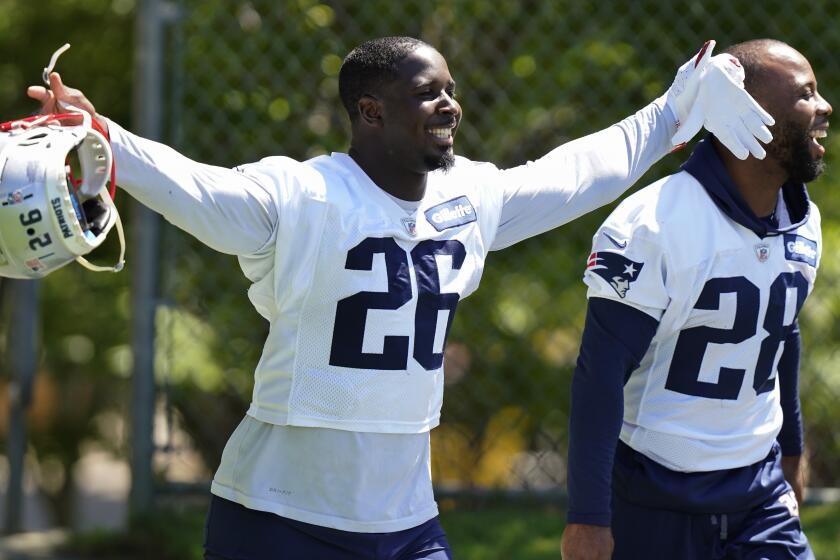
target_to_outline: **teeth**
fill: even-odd
[[[814,130],[812,133],[812,137],[816,139],[819,138],[819,139],[828,137],[827,136],[827,130],[823,129],[819,130]]]
[[[447,139],[451,137],[452,129],[448,128],[430,128],[429,132],[436,137],[443,139]]]

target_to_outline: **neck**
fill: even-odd
[[[787,174],[776,162],[768,157],[761,161],[751,156],[744,160],[739,160],[715,138],[714,145],[725,166],[730,177],[744,200],[757,217],[765,217],[771,215],[776,208],[779,191],[787,179]]]
[[[428,172],[417,172],[407,169],[398,162],[387,156],[380,150],[369,150],[361,149],[355,146],[350,146],[349,155],[378,187],[397,198],[410,201],[417,201],[422,199],[425,192]]]

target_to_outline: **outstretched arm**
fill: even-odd
[[[502,171],[499,178],[504,195],[499,227],[491,249],[498,250],[571,221],[616,199],[648,170],[652,165],[672,150],[671,138],[676,130],[676,120],[671,110],[666,106],[664,98],[660,98],[631,116],[608,128],[562,145],[536,161]]]
[[[750,153],[760,158],[765,155],[758,140],[768,142],[773,138],[766,125],[774,122],[743,88],[743,72],[739,75],[730,55],[710,56],[715,42],[710,42],[680,68],[670,89],[662,96],[633,115],[606,129],[560,146],[538,160],[500,172],[499,179],[504,195],[499,231],[491,249],[501,249],[527,238],[557,227],[616,199],[662,157],[694,136],[703,126],[725,139],[724,144],[743,160]]]
[[[119,186],[145,205],[163,215],[169,222],[191,234],[210,247],[221,252],[240,255],[250,254],[260,251],[273,239],[277,217],[274,192],[261,184],[254,178],[236,170],[203,164],[189,159],[168,146],[132,134],[113,122],[97,114],[95,107],[80,90],[65,86],[57,72],[49,75],[50,89],[35,85],[28,89],[28,95],[42,103],[42,113],[65,112],[69,105],[85,111],[95,117],[109,135],[117,168],[117,181]]]

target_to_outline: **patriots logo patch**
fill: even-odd
[[[586,271],[590,271],[604,278],[623,300],[632,282],[636,280],[645,263],[633,261],[618,253],[607,251],[592,252],[588,260]]]

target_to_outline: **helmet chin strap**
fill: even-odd
[[[120,251],[118,262],[112,266],[105,266],[95,265],[82,256],[77,256],[75,260],[81,265],[89,270],[97,272],[119,272],[124,268],[125,258],[125,239],[124,232],[120,216],[113,206],[109,209],[115,213],[115,227],[116,227],[120,244]],[[85,130],[89,130],[94,127],[91,115],[85,111],[69,104],[59,101],[59,105],[64,111],[80,114],[83,120],[83,126]],[[70,44],[66,43],[54,52],[47,67],[43,68],[42,78],[45,84],[49,86],[49,76],[55,66],[60,55],[70,48]],[[111,178],[111,188],[115,188],[114,181],[114,165],[112,161]],[[109,194],[113,197],[114,194],[112,190]]]
[[[115,213],[115,224],[120,244],[120,252],[118,260],[116,264],[112,266],[105,266],[95,265],[82,256],[77,256],[75,260],[81,265],[89,270],[96,272],[119,272],[124,268],[125,260],[125,237],[122,222],[119,214],[113,204],[112,198],[108,198],[108,202],[109,210]],[[80,113],[83,119],[83,125],[87,131],[91,129],[93,120],[89,113],[78,108],[68,104],[64,104],[68,111]],[[113,187],[114,177],[113,173],[114,165],[112,161],[111,176],[112,187]]]
[[[89,270],[96,272],[119,272],[124,268],[125,260],[125,240],[123,228],[119,213],[112,209],[116,214],[115,224],[120,244],[120,254],[117,263],[113,266],[101,266],[93,264],[82,256],[77,256],[75,260],[81,265]]]
[[[43,68],[42,77],[43,82],[48,86],[50,85],[49,78],[50,73],[52,72],[55,66],[60,55],[70,48],[71,45],[69,43],[65,43],[64,45],[55,51],[52,55],[49,63],[47,67]]]

